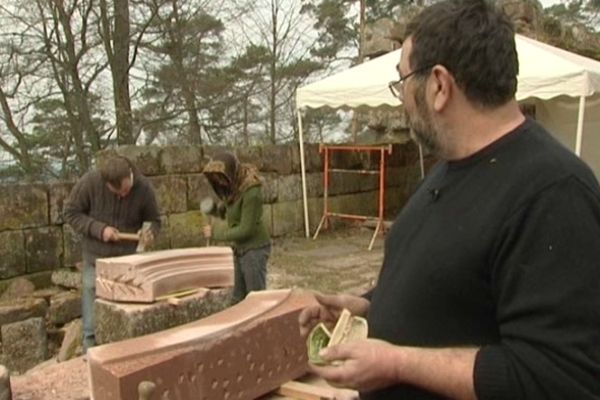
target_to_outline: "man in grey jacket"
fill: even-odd
[[[112,257],[135,253],[137,243],[129,241],[119,241],[119,232],[135,233],[139,231],[144,221],[151,222],[150,234],[144,236],[145,243],[150,244],[158,233],[161,225],[158,207],[153,188],[149,180],[140,173],[130,160],[121,156],[115,156],[102,161],[97,170],[86,173],[75,185],[64,208],[65,221],[82,237],[83,269],[82,311],[83,323],[83,352],[95,345],[94,316],[95,284],[95,262],[97,258]]]

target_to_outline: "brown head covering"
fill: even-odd
[[[251,164],[241,164],[233,154],[228,152],[216,154],[205,167],[203,171],[216,194],[227,203],[232,203],[236,201],[241,194],[245,192],[248,188],[261,185],[257,168]]]

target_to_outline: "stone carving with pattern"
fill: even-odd
[[[298,313],[305,307],[317,303],[311,293],[297,290],[251,292],[245,300],[230,308],[196,322],[161,332],[89,349],[88,356],[92,398],[96,400],[123,400],[137,399],[144,392],[143,397],[150,399],[173,400],[248,400],[257,398],[277,388],[284,383],[304,375],[307,371],[307,357],[306,342],[300,335],[298,325]]]
[[[201,287],[211,288],[233,286],[233,254],[230,247],[201,247],[158,251],[117,257],[98,259],[96,263],[96,293],[98,297],[113,301],[136,302],[155,302],[157,298],[178,292]]]

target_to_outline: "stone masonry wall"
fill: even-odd
[[[0,189],[0,293],[17,277],[26,277],[38,288],[50,286],[52,272],[75,265],[80,259],[79,240],[62,218],[62,209],[74,182],[62,182],[50,184],[6,185]],[[199,208],[199,201],[211,192],[201,170],[210,156],[224,147],[142,147],[126,146],[101,153],[97,157],[104,157],[112,151],[129,157],[152,182],[155,187],[163,220],[163,230],[155,246],[156,249],[201,246],[205,243],[200,230],[204,223]],[[298,145],[284,145],[228,149],[235,152],[242,161],[256,164],[264,178],[264,219],[273,237],[303,232],[302,191]],[[375,216],[377,211],[378,175],[333,174],[329,190],[331,211]],[[392,155],[387,157],[386,196],[386,219],[392,219],[415,187],[419,176],[417,151],[412,143],[394,145]],[[322,215],[323,201],[323,161],[317,144],[305,146],[309,205],[310,230],[312,234]],[[362,169],[378,169],[378,153],[334,153],[331,163],[334,168]]]

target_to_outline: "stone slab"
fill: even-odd
[[[71,289],[82,289],[82,278],[81,273],[75,269],[69,268],[61,268],[63,269],[58,269],[52,272],[52,278],[51,276],[52,283],[58,286]]]
[[[47,339],[44,318],[31,318],[27,320],[4,325],[0,329],[2,340],[2,346],[7,368],[11,371],[22,373],[45,360],[47,355]]]
[[[63,362],[73,358],[77,355],[81,354],[82,338],[82,322],[80,318],[71,322],[64,327],[65,334],[58,353],[57,358],[57,362]]]
[[[30,281],[22,277],[13,279],[8,287],[4,291],[0,297],[0,302],[12,300],[22,297],[26,297],[32,294],[35,290],[35,285]]]
[[[25,240],[23,231],[20,230],[16,231],[8,231],[0,232],[0,279],[5,279],[25,274],[26,272],[26,259]]]
[[[47,189],[42,185],[20,184],[14,185],[4,185],[0,195],[0,230],[13,229],[20,229],[47,225],[49,221],[48,202],[48,198]]]
[[[135,337],[159,331],[194,321],[222,310],[230,305],[231,288],[226,289],[200,289],[195,294],[181,298],[178,305],[174,306],[165,301],[149,304],[118,303],[98,298],[95,303],[96,331],[96,341],[100,344],[112,342]]]
[[[203,158],[202,153],[202,148],[199,146],[162,146],[160,157],[163,169],[166,174],[181,173],[197,173],[202,171],[202,162]]]
[[[93,348],[88,351],[88,358],[92,396],[96,400],[108,400],[135,399],[138,395],[138,387],[144,382],[150,382],[156,387],[151,397],[159,396],[170,399],[187,400],[205,398],[251,400],[266,394],[288,381],[304,375],[307,369],[307,353],[305,339],[300,336],[297,320],[300,310],[315,303],[314,297],[309,292],[282,290],[253,292],[243,301],[224,311],[199,321],[156,334]]]
[[[187,179],[182,175],[169,175],[167,176],[160,176],[150,178],[155,189],[155,193],[161,214],[182,213],[186,211],[187,203]]]
[[[36,317],[45,317],[47,309],[47,304],[44,299],[34,298],[20,298],[0,303],[0,326]]]
[[[53,324],[58,325],[62,325],[75,319],[81,317],[81,294],[77,292],[63,292],[53,296],[50,300],[50,306],[48,310],[48,320]]]
[[[63,239],[61,227],[56,226],[50,226],[48,227],[36,228],[23,231],[25,236],[25,242],[27,258],[27,272],[32,273],[47,270],[51,270],[61,265],[60,257],[63,255]]]

